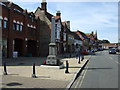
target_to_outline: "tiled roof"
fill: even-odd
[[[82,40],[79,36],[79,35],[74,32],[71,32],[71,33],[74,37],[74,38],[78,40]]]
[[[87,35],[84,33],[78,30],[77,32],[74,32],[79,35],[79,36],[82,40],[87,39],[88,39]]]
[[[86,36],[93,40],[96,39],[96,34],[86,33],[84,34],[88,35]]]
[[[118,46],[115,44],[103,44],[103,46]]]
[[[51,18],[54,16],[48,12],[46,12],[47,19],[48,18],[51,22]]]

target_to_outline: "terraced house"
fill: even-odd
[[[61,15],[60,11],[57,11],[55,16],[49,13],[47,10],[47,2],[44,0],[42,0],[41,7],[38,7],[35,12],[35,15],[39,17],[41,21],[42,22],[38,25],[42,26],[40,28],[41,33],[40,31],[40,37],[39,35],[40,39],[40,44],[39,42],[40,50],[40,55],[43,56],[47,56],[49,51],[49,46],[51,35],[51,19],[53,16],[55,17],[55,21],[56,27],[55,26],[56,30],[55,28],[56,32],[55,31],[56,35],[55,33],[56,37],[55,35],[56,39],[57,51],[57,54],[61,54],[63,53],[65,49],[66,35],[66,31],[64,30],[67,30],[63,27],[61,19]]]
[[[97,34],[92,34],[94,33],[88,34],[86,34],[81,31],[78,30],[78,31],[71,32],[70,27],[70,21],[66,21],[62,22],[61,17],[61,12],[59,11],[56,12],[56,15],[53,15],[47,11],[47,4],[46,0],[42,0],[41,5],[41,7],[38,7],[34,13],[33,12],[29,12],[25,9],[23,9],[19,6],[11,2],[0,2],[0,6],[2,13],[1,11],[0,18],[0,29],[2,40],[0,40],[0,48],[2,51],[2,56],[5,57],[13,57],[13,53],[16,52],[18,52],[18,56],[48,56],[49,50],[49,46],[51,38],[51,20],[53,16],[55,19],[55,35],[57,50],[57,54],[72,53],[74,53],[78,47],[87,50],[98,46],[98,43]]]
[[[14,51],[18,52],[18,56],[25,56],[29,55],[34,56],[38,56],[38,43],[39,41],[38,36],[39,30],[38,32],[39,28],[39,25],[37,25],[40,21],[39,22],[39,18],[38,18],[33,14],[35,13],[29,12],[28,12],[17,5],[11,2],[2,2],[0,3],[0,7],[2,10],[2,14],[0,16],[0,27],[2,27],[2,44],[1,48],[2,46],[3,57],[12,57]]]

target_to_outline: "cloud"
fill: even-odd
[[[112,32],[114,31],[115,35],[118,29],[118,3],[116,2],[95,2],[97,1],[93,2],[95,0],[88,0],[92,2],[85,2],[82,0],[84,2],[75,2],[76,0],[70,0],[74,2],[65,2],[63,2],[67,0],[60,0],[60,2],[55,0],[52,0],[55,2],[51,2],[51,0],[47,0],[48,1],[50,1],[47,4],[48,8],[48,10],[51,14],[55,15],[56,11],[59,10],[61,11],[62,21],[64,21],[66,20],[71,22],[71,30],[83,30],[85,32],[89,32],[98,30],[99,33],[97,34],[101,37],[99,38],[104,38],[104,37],[109,38],[112,42],[116,42],[117,40],[116,36],[118,35],[114,36],[114,40],[109,36],[113,35],[112,33],[108,33],[109,31]],[[11,0],[14,2],[19,3],[19,5],[31,11],[35,10],[40,4],[42,0],[34,0],[34,3],[24,3],[19,0]],[[33,0],[23,0],[26,2],[33,2]],[[103,33],[104,34],[108,35],[103,37]],[[100,1],[102,0],[98,0]]]
[[[48,2],[119,2],[119,0],[45,0]],[[8,1],[19,2],[41,2],[43,0],[21,0],[23,1],[19,0],[10,0]],[[5,0],[1,0],[3,1]]]

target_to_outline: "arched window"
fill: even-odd
[[[17,31],[19,31],[20,23],[21,22],[17,21]]]
[[[23,27],[23,23],[21,21],[20,26],[20,31],[22,31]]]
[[[16,30],[17,25],[16,27],[17,23],[16,25],[16,20],[13,20],[13,30]]]

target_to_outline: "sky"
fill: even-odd
[[[103,40],[103,39],[108,40],[112,43],[117,43],[118,41],[118,4],[117,0],[115,3],[113,0],[106,1],[106,2],[101,0],[101,2],[91,1],[86,0],[86,1],[83,2],[78,0],[72,0],[68,2],[64,2],[65,0],[58,1],[52,0],[54,1],[47,1],[47,9],[51,14],[56,15],[57,10],[60,10],[61,14],[62,21],[70,21],[71,31],[75,31],[79,30],[86,33],[91,33],[92,31],[96,32],[97,30],[98,39]],[[33,12],[38,8],[36,7],[41,7],[41,4],[42,0],[36,0],[22,1],[22,2],[19,0],[9,0],[12,1],[14,3],[15,3],[24,9],[27,9],[29,11],[33,11]]]

